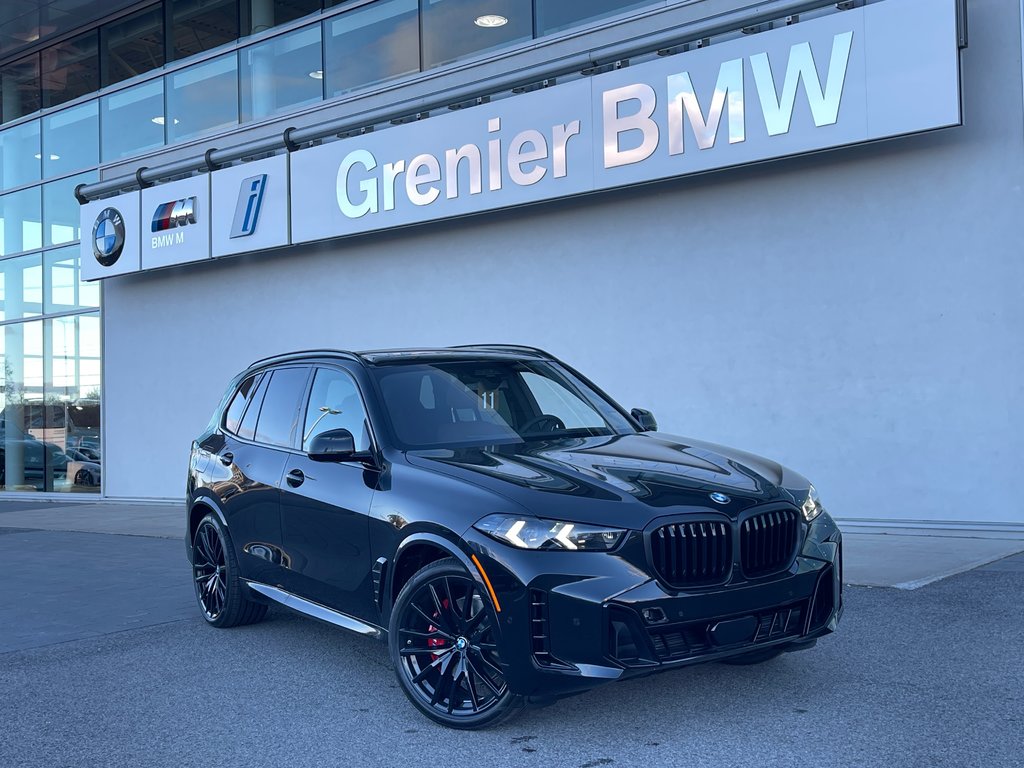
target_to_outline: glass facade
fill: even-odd
[[[326,94],[331,97],[420,70],[418,0],[379,0],[377,2],[359,7],[324,22]]]

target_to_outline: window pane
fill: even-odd
[[[317,369],[305,417],[303,432],[303,450],[308,450],[312,439],[323,432],[335,429],[346,429],[354,436],[357,451],[369,450],[370,443],[363,403],[359,392],[351,376],[338,370]]]
[[[232,53],[171,75],[167,76],[168,138],[169,144],[210,130],[236,125],[238,120],[236,55]]]
[[[314,25],[244,49],[240,52],[242,122],[258,119],[307,104],[314,103],[322,99],[321,25]]]
[[[98,314],[46,320],[45,332],[49,339],[50,354],[44,357],[46,434],[44,439],[63,453],[66,470],[62,477],[58,471],[53,481],[52,491],[97,493],[100,487],[100,327]]]
[[[164,144],[164,128],[163,79],[158,79],[101,98],[100,110],[101,114],[102,157],[103,161],[110,161],[159,147]]]
[[[39,186],[0,196],[0,256],[41,248],[41,189]]]
[[[238,12],[238,0],[166,0],[171,9],[173,48],[172,61],[215,48],[223,44],[235,41],[239,37]]]
[[[532,5],[530,0],[422,0],[423,67],[428,68],[515,42],[532,39]]]
[[[9,188],[34,182],[40,180],[40,129],[38,119],[12,127],[0,132],[0,188]]]
[[[5,325],[0,330],[0,440],[0,485],[6,490],[27,491],[52,490],[56,476],[66,476],[66,459],[60,449],[44,441],[45,429],[43,374],[43,346],[42,321]]]
[[[49,47],[42,51],[42,107],[52,107],[93,92],[99,89],[98,40],[98,32],[94,31]]]
[[[59,245],[80,240],[80,206],[74,195],[74,188],[80,184],[98,181],[98,172],[91,171],[43,185],[43,227],[45,239],[45,246]]]
[[[61,111],[43,118],[44,177],[52,177],[85,167],[98,165],[99,159],[98,101],[93,101]]]
[[[99,284],[95,282],[84,283],[80,279],[80,253],[76,246],[49,251],[44,254],[45,290],[44,312],[49,313],[63,312],[92,307],[99,307]]]
[[[0,99],[2,99],[2,121],[7,122],[40,110],[40,100],[39,55],[37,54],[0,68]]]
[[[271,379],[260,411],[256,434],[256,441],[279,446],[291,446],[293,442],[298,414],[299,402],[303,394],[308,372],[306,368],[287,368],[275,370]]]
[[[307,15],[320,11],[321,7],[320,0],[242,0],[251,3],[250,12],[251,22],[249,32],[255,34],[292,21]]]
[[[417,0],[382,0],[353,10],[325,22],[324,47],[326,70],[326,92],[329,97],[419,70],[419,24]]]
[[[250,398],[250,402],[245,412],[237,432],[237,435],[245,439],[254,440],[256,431],[256,423],[258,418],[270,379],[270,375],[263,375],[260,379],[257,388]]]
[[[20,318],[33,317],[42,314],[42,277],[41,254],[32,255],[0,261],[0,320],[15,320]]]
[[[539,35],[549,34],[581,23],[619,14],[640,6],[658,4],[651,0],[536,0],[537,28]]]
[[[163,7],[159,4],[105,25],[101,28],[101,43],[103,54],[103,85],[110,85],[163,66],[165,62],[163,39]]]
[[[249,402],[250,396],[253,391],[256,380],[256,376],[250,376],[242,382],[226,411],[224,425],[225,429],[233,433],[237,433],[246,406]]]

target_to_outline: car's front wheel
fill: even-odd
[[[497,651],[497,615],[487,594],[457,560],[449,558],[429,564],[415,574],[402,588],[395,603],[389,630],[389,650],[402,689],[414,705],[429,718],[448,727],[463,729],[477,729],[491,726],[518,713],[523,707],[523,698],[511,692],[503,673]]]
[[[267,606],[249,599],[239,576],[239,568],[228,533],[213,513],[204,516],[197,528],[193,541],[193,580],[197,599],[203,616],[209,624],[219,628],[225,628],[254,623],[263,619],[267,612]]]

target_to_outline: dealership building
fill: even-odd
[[[296,349],[426,347],[498,342],[542,347],[585,373],[624,406],[650,408],[665,432],[730,445],[778,460],[813,479],[832,515],[850,524],[1024,533],[1024,508],[1011,476],[1024,457],[1024,89],[1021,4],[1015,0],[620,0],[164,0],[160,2],[17,0],[0,10],[0,451],[0,499],[181,500],[191,440],[204,429],[230,378],[257,358]]]

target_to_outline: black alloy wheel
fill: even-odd
[[[433,720],[449,727],[471,729],[487,727],[512,716],[522,709],[523,699],[510,691],[502,670],[496,644],[497,617],[488,595],[457,560],[445,559],[423,567],[401,590],[392,614],[389,641],[391,656],[403,690],[417,708]]]
[[[209,624],[220,629],[258,622],[266,615],[267,605],[250,600],[244,593],[245,588],[238,577],[238,567],[228,533],[213,514],[209,514],[200,521],[193,539],[193,581],[198,602],[203,616]]]

